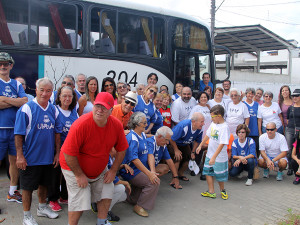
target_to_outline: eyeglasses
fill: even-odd
[[[127,85],[122,85],[124,86],[119,86],[116,88],[121,89],[127,89]]]
[[[263,96],[266,98],[272,98],[272,96]]]
[[[125,100],[126,105],[127,104],[129,104],[134,107],[135,107],[135,103],[132,102],[128,100]]]
[[[291,97],[300,97],[300,95],[294,95]]]
[[[158,93],[153,90],[153,89],[149,89],[149,91],[155,95]]]
[[[62,84],[68,84],[66,85],[70,86],[73,84],[71,82],[62,81]]]
[[[237,133],[247,133],[244,131],[240,131]]]
[[[103,105],[97,104],[93,106],[97,109],[95,110],[100,110],[104,112],[107,112],[109,110]]]
[[[231,97],[237,97],[238,95],[236,93],[235,95],[231,95]]]
[[[274,128],[270,129],[266,128],[266,131],[273,131],[277,128]]]
[[[8,66],[12,64],[8,62],[6,63],[1,63],[0,61],[0,66],[8,67]]]
[[[113,87],[114,86],[111,82],[111,84],[107,84],[103,86],[106,88],[109,87]]]

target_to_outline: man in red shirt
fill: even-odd
[[[98,213],[97,225],[111,224],[107,220],[107,214],[113,194],[114,188],[113,181],[121,163],[125,155],[125,150],[129,147],[123,131],[123,127],[119,120],[112,116],[110,116],[114,102],[112,95],[107,92],[102,92],[97,95],[92,112],[84,115],[74,122],[70,129],[69,133],[62,147],[60,155],[60,162],[63,173],[67,183],[68,191],[68,215],[69,225],[77,225],[80,218],[84,210],[90,210],[91,201],[97,202]],[[114,147],[117,152],[112,168],[107,170],[107,165],[109,158],[109,152]]]

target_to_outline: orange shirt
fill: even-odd
[[[125,115],[123,113],[121,108],[121,104],[120,104],[113,106],[113,110],[111,115],[118,119],[123,125],[123,129],[129,129],[127,128],[127,124],[128,122],[130,117],[133,113],[132,111]]]

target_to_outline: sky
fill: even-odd
[[[300,1],[286,0],[220,0],[216,0],[216,18],[215,27],[222,27],[233,26],[254,25],[259,24],[263,26],[285,39],[288,40],[295,39],[300,47]],[[211,0],[153,0],[149,1],[143,1],[143,4],[149,4],[171,9],[192,15],[206,22],[210,26],[210,17]],[[141,0],[127,0],[133,2],[141,2]]]

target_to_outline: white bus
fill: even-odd
[[[90,76],[96,76],[101,86],[102,79],[108,76],[116,80],[123,79],[133,87],[140,83],[146,83],[147,75],[155,72],[158,76],[158,86],[164,84],[168,86],[171,93],[176,82],[180,82],[196,91],[199,87],[200,78],[204,72],[210,72],[213,83],[215,76],[214,56],[208,27],[199,20],[191,16],[156,7],[152,7],[120,0],[92,0],[88,1],[78,0],[0,0],[0,51],[10,52],[16,63],[12,72],[12,76],[24,76],[30,87],[34,88],[35,80],[41,77],[49,77],[59,86],[63,75],[70,74],[75,76],[80,73]]]

